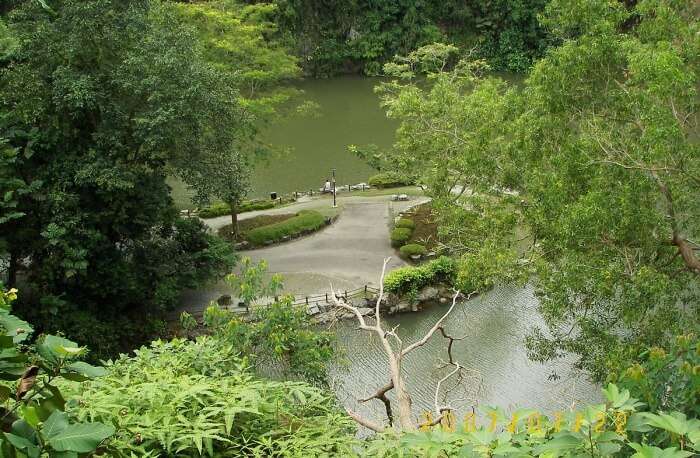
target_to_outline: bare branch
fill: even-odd
[[[443,322],[450,314],[456,305],[457,298],[459,297],[460,293],[458,290],[453,297],[452,303],[450,307],[446,313],[441,317],[422,339],[410,345],[404,349],[401,353],[402,357],[406,355],[417,348],[423,346],[432,336],[438,328],[440,328]],[[470,299],[475,293],[474,291],[467,296],[466,300]]]
[[[434,404],[436,413],[441,414],[439,413],[447,407],[443,406],[441,407],[439,404],[439,395],[442,383],[443,383],[455,374],[461,370],[462,366],[457,364],[453,371],[450,372],[438,381],[436,387],[434,397]]]
[[[394,383],[391,381],[381,388],[373,395],[367,398],[361,399],[360,398],[360,402],[366,402],[373,399],[377,399],[383,402],[385,406],[386,413],[390,426],[393,426],[393,414],[390,400],[386,396],[387,392],[394,388]]]
[[[349,409],[346,409],[346,411],[350,417],[354,419],[358,423],[363,426],[367,427],[367,428],[380,433],[385,431],[385,428],[377,423],[366,419],[360,416],[360,415]]]

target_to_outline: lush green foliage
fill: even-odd
[[[326,384],[326,366],[332,355],[332,333],[319,331],[313,327],[303,307],[292,307],[290,297],[285,297],[268,305],[252,307],[253,315],[250,320],[243,320],[234,314],[215,305],[211,305],[205,312],[204,321],[220,338],[232,344],[234,348],[242,354],[246,355],[259,372],[298,377],[318,385]]]
[[[116,430],[109,423],[91,422],[76,422],[65,412],[66,402],[58,385],[63,379],[80,382],[104,375],[104,368],[92,366],[79,360],[88,350],[64,338],[52,335],[42,335],[35,342],[32,338],[33,330],[30,325],[10,313],[12,303],[17,297],[17,291],[13,289],[6,291],[0,282],[0,378],[6,382],[0,385],[0,401],[4,434],[0,440],[0,454],[5,457],[76,456],[94,452],[103,441],[113,435]]]
[[[537,14],[541,12],[545,4],[544,0],[527,1],[479,0],[464,2],[453,0],[431,0],[418,2],[411,0],[383,0],[377,1],[361,0],[324,2],[295,0],[273,0],[276,7],[276,21],[287,40],[295,46],[306,71],[315,75],[327,75],[340,72],[361,70],[368,74],[380,73],[381,64],[397,54],[405,54],[418,47],[437,41],[451,40],[476,49],[479,54],[492,60],[496,68],[523,71],[530,66],[534,58],[540,55],[546,45],[546,34],[537,21]]]
[[[215,203],[205,207],[199,211],[198,216],[202,218],[212,218],[222,216],[230,215],[231,211],[230,205],[225,203]],[[277,201],[267,200],[253,200],[249,201],[243,201],[238,208],[238,213],[242,213],[250,211],[263,210],[275,207]]]
[[[133,357],[121,356],[116,362],[106,364],[107,375],[88,384],[74,394],[72,413],[85,420],[99,421],[116,426],[116,435],[103,446],[110,456],[286,456],[347,455],[354,427],[351,420],[338,410],[329,396],[320,390],[301,383],[260,380],[250,374],[236,347],[224,339],[201,337],[195,341],[175,340],[168,342],[157,342],[136,351]]]
[[[412,231],[410,228],[400,227],[396,227],[391,231],[390,236],[392,246],[397,247],[397,248],[403,246],[408,240],[411,237]]]
[[[395,164],[422,174],[440,219],[441,238],[460,259],[460,288],[481,290],[501,281],[532,278],[549,331],[534,331],[527,343],[533,358],[553,359],[568,351],[579,355],[578,364],[603,380],[611,367],[625,366],[649,345],[662,345],[672,335],[698,328],[700,280],[697,239],[700,232],[700,158],[697,127],[698,36],[697,3],[654,0],[636,2],[555,0],[548,5],[545,22],[561,43],[536,64],[522,88],[488,76],[486,62],[463,60],[451,66],[457,51],[450,46],[429,46],[397,60],[386,69],[398,78],[381,88],[388,114],[401,120],[396,147]],[[428,72],[428,82],[415,76]]]
[[[400,173],[388,171],[389,172],[382,172],[374,175],[369,178],[368,183],[370,186],[382,189],[387,188],[398,187],[407,185],[412,184],[410,180]]]
[[[23,1],[7,15],[7,24],[18,43],[0,77],[0,130],[17,153],[8,158],[4,142],[0,187],[19,185],[18,191],[6,195],[14,204],[0,216],[1,234],[10,260],[10,282],[14,282],[18,272],[27,284],[16,310],[44,331],[62,330],[81,343],[89,343],[98,355],[114,354],[150,337],[154,325],[152,315],[171,305],[179,290],[211,275],[228,272],[233,258],[229,247],[204,234],[202,225],[178,222],[165,182],[166,166],[183,167],[227,143],[239,120],[236,100],[226,78],[203,61],[194,36],[181,25],[169,5],[150,1],[60,0],[46,8],[36,1]]]
[[[295,237],[309,233],[318,230],[326,225],[326,218],[318,212],[309,210],[305,210],[300,212],[294,217],[281,222],[253,229],[247,233],[246,237],[248,241],[255,245],[262,245],[281,241],[287,237]]]
[[[226,277],[236,295],[252,312],[252,316],[242,317],[213,303],[205,310],[204,323],[214,335],[231,344],[241,355],[245,355],[247,359],[259,373],[299,378],[317,385],[326,385],[326,366],[333,354],[332,342],[334,334],[318,329],[309,318],[304,307],[293,306],[291,297],[277,297],[282,287],[282,278],[278,275],[267,276],[267,264],[263,261],[254,264],[249,257],[241,261],[240,272]],[[186,315],[180,319],[185,324],[190,321]],[[264,305],[255,305],[261,298]],[[274,298],[271,304],[269,298]]]
[[[456,263],[452,258],[445,256],[441,257],[419,266],[409,266],[393,270],[387,274],[384,280],[384,287],[387,292],[398,294],[416,294],[419,290],[425,286],[443,283],[450,285],[454,283],[457,267]]]
[[[399,434],[392,432],[370,442],[366,450],[367,455],[383,457],[464,456],[476,457],[507,456],[578,457],[583,456],[632,456],[636,458],[655,457],[681,458],[695,456],[696,452],[700,452],[700,420],[689,418],[678,412],[656,414],[639,410],[643,405],[630,396],[629,390],[620,390],[614,385],[610,385],[603,391],[607,399],[606,404],[590,405],[577,412],[569,412],[559,418],[548,418],[530,409],[516,410],[510,417],[501,409],[486,409],[488,424],[478,426],[474,420],[468,421],[457,432],[454,418],[450,424],[430,428],[426,427],[422,431]]]
[[[413,220],[406,218],[401,218],[393,225],[397,228],[407,228],[411,230],[415,229],[415,224]]]
[[[620,371],[613,370],[609,378],[616,381],[619,386],[627,388],[649,406],[649,410],[654,411],[661,410],[665,411],[672,410],[683,412],[695,418],[700,417],[700,341],[695,333],[680,335],[673,339],[667,348],[653,347],[644,351],[637,358],[637,362]]]
[[[399,251],[404,258],[408,258],[412,256],[417,255],[423,256],[427,253],[427,249],[423,245],[411,243],[412,244],[407,244],[401,247]]]

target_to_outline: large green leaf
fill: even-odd
[[[45,422],[41,431],[41,432],[45,437],[50,438],[54,437],[65,430],[69,425],[68,414],[64,412],[56,410],[49,417]]]
[[[12,337],[15,343],[20,343],[26,340],[33,332],[32,326],[28,323],[11,314],[5,310],[0,310],[0,326],[5,330],[7,335]]]
[[[10,444],[19,450],[24,451],[30,458],[39,457],[40,455],[40,450],[36,445],[26,438],[10,433],[4,433],[5,436]]]
[[[48,440],[49,445],[57,451],[72,451],[80,453],[87,453],[95,450],[102,441],[114,434],[115,428],[111,426],[100,423],[82,423],[80,424],[74,424],[70,425]]]
[[[105,368],[98,366],[94,366],[81,361],[70,363],[62,373],[62,375],[67,379],[75,381],[83,381],[85,380],[104,376],[107,372]]]
[[[38,353],[50,364],[57,364],[62,360],[78,356],[84,353],[85,349],[76,343],[62,337],[51,335],[45,335],[36,346]]]
[[[555,457],[561,456],[567,452],[577,448],[582,444],[581,438],[569,433],[561,433],[549,441],[535,448],[533,452],[537,455],[548,453]]]

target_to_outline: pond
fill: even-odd
[[[297,87],[304,91],[303,98],[318,104],[319,110],[312,116],[294,116],[277,124],[265,133],[265,139],[272,145],[288,147],[290,151],[282,157],[275,157],[257,167],[252,180],[253,188],[252,195],[265,196],[272,191],[283,193],[319,188],[330,175],[332,168],[336,168],[336,176],[338,184],[353,184],[366,181],[373,172],[364,162],[348,151],[348,144],[361,145],[374,144],[384,149],[391,146],[397,123],[387,118],[373,89],[382,79],[357,76],[344,76],[323,80],[310,80],[299,83]]]
[[[446,323],[446,332],[456,337],[466,336],[464,340],[455,342],[453,352],[455,358],[474,373],[475,377],[457,397],[469,398],[456,404],[460,418],[474,407],[499,406],[508,412],[518,408],[533,408],[550,415],[587,402],[600,401],[600,388],[586,380],[585,375],[572,367],[572,360],[561,360],[553,363],[541,364],[529,361],[524,346],[524,338],[531,326],[542,325],[532,287],[503,286],[458,306]],[[385,357],[379,340],[368,333],[358,330],[355,322],[346,321],[336,326],[338,351],[342,354],[330,370],[333,386],[338,398],[344,405],[373,419],[385,419],[383,404],[376,400],[358,404],[357,399],[369,396],[389,380]],[[437,370],[441,359],[446,361],[446,340],[437,332],[425,346],[414,351],[404,361],[407,386],[412,389],[414,414],[418,415],[425,410],[433,410],[434,386],[446,372]],[[399,325],[397,332],[406,345],[420,339],[447,310],[448,305],[436,305],[421,312],[397,315],[385,318],[385,328]]]
[[[348,151],[348,145],[376,145],[381,148],[390,148],[398,122],[387,118],[373,89],[383,79],[349,75],[319,80],[305,80],[294,85],[304,92],[299,99],[314,102],[319,108],[312,114],[304,116],[295,114],[273,125],[263,133],[264,141],[282,152],[258,164],[252,178],[249,198],[267,197],[271,191],[280,194],[319,188],[331,174],[331,169],[335,167],[337,184],[355,184],[366,181],[374,172],[366,163]],[[173,189],[173,197],[178,208],[192,208],[189,193],[182,182],[171,177],[168,182]]]

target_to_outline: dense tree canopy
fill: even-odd
[[[461,287],[479,290],[500,281],[533,276],[548,330],[536,330],[527,342],[534,357],[548,359],[570,350],[580,356],[579,363],[601,379],[622,359],[634,358],[642,345],[663,341],[674,331],[697,329],[699,312],[700,152],[697,141],[698,10],[688,2],[643,1],[629,7],[615,1],[582,2],[562,0],[549,3],[546,22],[564,43],[538,62],[521,89],[484,74],[485,63],[464,59],[447,71],[440,71],[458,50],[447,46],[433,46],[417,51],[386,68],[401,79],[382,88],[389,114],[402,120],[395,158],[399,166],[421,172],[440,211],[445,238],[453,251],[461,255]],[[421,71],[430,73],[428,89],[409,80]]]
[[[149,332],[148,315],[171,305],[181,289],[227,271],[233,261],[230,248],[205,234],[201,222],[178,220],[165,183],[166,167],[184,168],[201,156],[231,148],[240,116],[237,96],[223,73],[211,67],[201,55],[195,36],[182,24],[170,6],[150,1],[117,2],[108,0],[78,1],[51,2],[50,10],[35,2],[22,2],[6,19],[19,44],[0,78],[2,135],[7,139],[1,170],[3,192],[7,186],[31,187],[32,191],[4,195],[12,204],[10,219],[2,215],[2,237],[9,255],[10,282],[14,282],[18,272],[29,285],[18,309],[40,325],[62,330],[84,342],[100,338],[99,350],[105,354],[128,347],[128,341]]]
[[[397,54],[406,54],[417,47],[437,41],[449,40],[469,48],[475,47],[480,55],[490,59],[495,67],[502,70],[524,71],[531,66],[533,59],[540,56],[548,41],[545,30],[540,26],[536,16],[544,9],[545,0],[528,1],[480,0],[467,2],[451,0],[416,1],[412,0],[386,0],[378,1],[356,0],[326,1],[276,0],[272,3],[277,6],[276,20],[282,33],[297,50],[306,71],[315,75],[327,75],[341,72],[361,70],[368,74],[381,74],[381,64]]]

